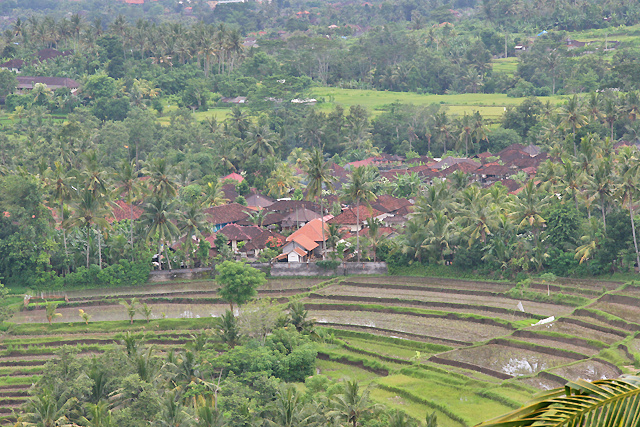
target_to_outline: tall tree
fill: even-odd
[[[332,173],[328,163],[324,159],[324,155],[321,149],[317,148],[313,148],[308,155],[303,161],[303,169],[307,175],[308,179],[307,187],[307,200],[314,199],[320,203],[322,228],[322,255],[324,260],[326,257],[325,224],[324,218],[325,214],[323,206],[324,201],[323,196],[323,190],[333,191],[336,178]]]
[[[129,242],[131,246],[131,259],[134,260],[134,249],[133,226],[134,221],[133,214],[133,204],[138,198],[142,196],[144,188],[140,183],[134,160],[130,161],[123,160],[120,165],[115,171],[112,178],[114,185],[114,193],[112,197],[115,199],[123,198],[129,209],[129,233],[130,235]]]
[[[376,197],[373,191],[374,182],[371,178],[371,174],[366,166],[362,166],[354,169],[351,174],[348,181],[344,186],[342,190],[342,198],[351,203],[355,203],[356,215],[356,248],[358,261],[359,263],[361,258],[359,237],[360,233],[360,208],[362,203],[369,207],[371,202]]]
[[[158,256],[164,251],[169,268],[171,269],[171,263],[168,251],[168,246],[179,233],[179,229],[175,224],[178,218],[175,201],[166,199],[159,196],[154,196],[145,206],[142,214],[140,218],[140,223],[147,229],[147,242],[156,239],[158,246]],[[160,269],[162,269],[162,263],[159,258]]]

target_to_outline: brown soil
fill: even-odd
[[[518,330],[513,333],[512,337],[517,340],[524,341],[546,347],[564,349],[591,356],[599,353],[600,349],[591,345],[586,341],[579,338],[575,338],[553,337],[535,333],[529,330]]]
[[[390,298],[367,296],[345,295],[335,295],[331,294],[325,295],[311,293],[309,297],[309,302],[317,302],[338,303],[342,302],[359,303],[382,304],[387,306],[406,307],[417,307],[430,310],[436,310],[445,312],[468,313],[488,317],[493,317],[511,321],[521,318],[531,319],[532,316],[517,310],[508,310],[503,308],[466,304],[443,302],[435,302],[413,297],[398,296],[397,298]]]
[[[599,340],[607,344],[611,344],[624,338],[625,337],[616,334],[604,332],[600,330],[592,328],[588,324],[581,321],[576,322],[580,324],[573,323],[572,318],[561,319],[554,322],[529,328],[531,331],[542,330],[553,331],[571,335],[587,339]]]
[[[319,323],[320,326],[325,326],[336,329],[356,331],[369,333],[396,338],[400,338],[409,340],[426,342],[450,346],[467,346],[472,344],[472,343],[440,338],[417,334],[396,331],[387,329],[364,326],[360,326],[332,323]]]
[[[422,290],[388,289],[380,289],[337,285],[333,285],[323,289],[317,293],[328,295],[351,295],[377,297],[405,298],[426,301],[465,304],[480,306],[497,307],[508,310],[516,310],[519,300],[493,295],[474,295],[462,293],[444,293],[436,289]],[[558,316],[570,313],[573,309],[573,307],[526,301],[521,301],[524,307],[526,312],[536,314],[545,317],[553,315]]]
[[[640,323],[640,307],[604,301],[600,301],[588,306],[588,308],[595,309],[609,313],[629,322]],[[635,330],[640,330],[640,326],[633,326],[627,325],[624,329]],[[616,321],[611,321],[610,324],[616,325]],[[619,325],[621,328],[623,325]]]
[[[360,311],[322,310],[312,309],[309,314],[320,323],[336,323],[370,327],[378,327],[384,329],[423,335],[466,342],[477,342],[507,334],[510,330],[504,327],[445,318],[425,318],[401,314]]]
[[[551,370],[550,372],[571,381],[574,381],[578,379],[583,379],[588,381],[592,381],[602,379],[618,378],[622,372],[616,367],[598,360],[593,359],[580,362],[572,365],[559,367]]]
[[[399,285],[417,285],[447,289],[460,289],[477,290],[499,292],[504,292],[514,286],[510,283],[490,282],[459,280],[440,278],[401,276],[387,276],[374,278],[362,277],[350,277],[349,281],[353,282],[364,283],[392,284]]]

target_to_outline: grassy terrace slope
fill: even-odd
[[[417,419],[423,419],[426,412],[437,412],[440,426],[468,426],[514,408],[541,389],[560,386],[567,379],[616,377],[622,373],[634,371],[640,360],[640,287],[614,282],[576,281],[550,286],[551,295],[547,297],[547,286],[535,284],[524,290],[515,290],[512,284],[412,277],[350,277],[322,281],[318,279],[272,279],[258,294],[285,303],[292,298],[301,299],[328,336],[319,346],[318,370],[331,378],[351,378],[378,384],[372,397],[388,406],[401,409]],[[35,305],[17,313],[0,344],[0,415],[7,424],[27,397],[27,388],[39,377],[46,362],[62,345],[74,345],[86,356],[105,351],[117,342],[120,333],[129,330],[143,332],[147,342],[163,350],[182,348],[190,339],[190,332],[211,327],[211,318],[228,307],[217,298],[215,284],[209,281],[196,281],[111,290],[98,289],[66,293],[70,302],[61,304],[59,310],[64,315],[49,326],[46,322],[43,309]],[[151,305],[155,311],[151,323],[139,319],[131,326],[118,299],[135,297]],[[77,315],[80,308],[94,316],[86,326]],[[531,326],[539,320],[553,315],[557,320],[543,325]],[[518,302],[522,302],[525,312],[516,309]]]

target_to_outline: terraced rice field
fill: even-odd
[[[640,363],[640,287],[614,282],[565,281],[551,285],[536,283],[518,298],[513,297],[512,284],[414,277],[351,277],[331,279],[274,279],[259,290],[259,298],[267,297],[284,304],[294,296],[305,304],[310,314],[327,333],[325,341],[319,344],[318,373],[337,379],[349,378],[378,385],[371,397],[389,407],[400,409],[422,421],[426,413],[437,412],[439,426],[450,427],[468,426],[516,408],[538,391],[563,385],[567,380],[613,378],[624,372],[635,372]],[[164,350],[183,348],[193,331],[211,327],[211,317],[223,313],[229,307],[217,297],[215,284],[209,281],[164,283],[135,288],[97,289],[66,293],[68,300],[57,309],[64,316],[47,325],[43,308],[31,307],[16,314],[0,343],[0,422],[6,424],[16,420],[13,414],[28,397],[28,388],[41,374],[45,364],[63,344],[75,346],[84,357],[102,352],[119,342],[119,333],[129,330],[144,333],[148,342]],[[118,300],[135,297],[153,307],[152,321],[148,323],[139,316],[132,326]],[[88,326],[81,322],[77,311],[81,308],[93,316]],[[556,320],[541,325],[531,326],[550,315]],[[516,309],[520,301],[525,311]],[[583,298],[572,300],[561,295]]]

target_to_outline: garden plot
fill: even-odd
[[[152,319],[167,318],[199,318],[217,316],[221,315],[230,307],[226,304],[192,304],[184,303],[168,304],[152,304],[153,312]],[[118,304],[112,305],[105,305],[85,307],[84,310],[92,316],[91,322],[103,321],[130,320],[124,307]],[[29,310],[16,313],[10,321],[20,324],[25,323],[47,323],[44,309]],[[78,309],[83,307],[61,307],[56,311],[63,315],[54,320],[55,323],[66,322],[81,322]],[[135,317],[140,320],[140,314]]]
[[[559,381],[553,380],[549,378],[537,376],[533,376],[535,377],[519,378],[516,380],[518,384],[522,384],[542,390],[549,390],[565,386],[564,383]]]
[[[344,310],[330,310],[310,310],[310,315],[321,325],[325,323],[335,323],[369,327],[375,327],[402,332],[412,333],[439,338],[450,339],[466,342],[477,342],[504,335],[510,332],[508,328],[498,326],[445,318],[427,318],[402,314]]]
[[[436,289],[420,290],[367,288],[363,287],[339,285],[333,285],[318,291],[318,294],[330,295],[366,296],[374,298],[378,297],[414,299],[423,301],[444,302],[448,303],[467,304],[474,306],[483,306],[494,307],[516,311],[519,300],[498,296],[465,294],[463,290],[459,293],[446,293],[440,292]],[[553,304],[526,301],[522,301],[525,312],[540,315],[547,317],[552,315],[557,317],[561,315],[570,313],[573,309],[572,307]]]
[[[544,347],[555,349],[559,349],[566,350],[578,353],[589,356],[592,356],[599,353],[599,349],[574,344],[557,340],[553,340],[545,337],[541,335],[540,337],[528,337],[524,338],[518,337],[514,337],[515,340],[522,341],[539,346]]]
[[[458,387],[442,383],[435,384],[424,380],[418,379],[404,375],[395,375],[379,379],[376,382],[384,387],[399,388],[404,390],[427,401],[443,407],[467,421],[467,425],[474,425],[479,422],[501,415],[513,409],[493,400],[482,397],[475,393],[472,387],[462,386]]]
[[[594,359],[590,360],[580,361],[574,364],[563,366],[550,370],[551,373],[567,379],[567,380],[574,381],[578,379],[583,379],[589,381],[604,379],[610,379],[619,377],[622,372],[609,364]]]
[[[440,354],[440,358],[476,365],[509,375],[514,376],[521,376],[532,375],[544,370],[557,366],[574,362],[575,360],[568,357],[539,353],[533,350],[514,348],[505,345],[493,344],[489,344],[471,348],[461,349],[454,350],[446,353]]]
[[[610,328],[594,328],[585,326],[578,325],[562,319],[544,325],[533,326],[529,329],[533,331],[539,330],[557,332],[574,336],[586,339],[597,340],[605,343],[606,344],[612,344],[623,339],[625,335],[621,331],[620,334],[614,333],[615,329],[610,332],[603,331]]]
[[[640,306],[634,306],[630,305],[611,302],[599,301],[587,307],[593,309],[599,310],[613,315],[630,322],[636,323],[640,323]],[[640,325],[637,329],[640,330]]]
[[[391,276],[371,277],[361,276],[359,277],[349,277],[346,283],[352,282],[370,284],[379,284],[402,285],[421,286],[435,288],[439,288],[467,290],[475,290],[495,292],[504,292],[509,290],[514,285],[509,283],[456,280],[444,278],[423,277],[401,276]]]

